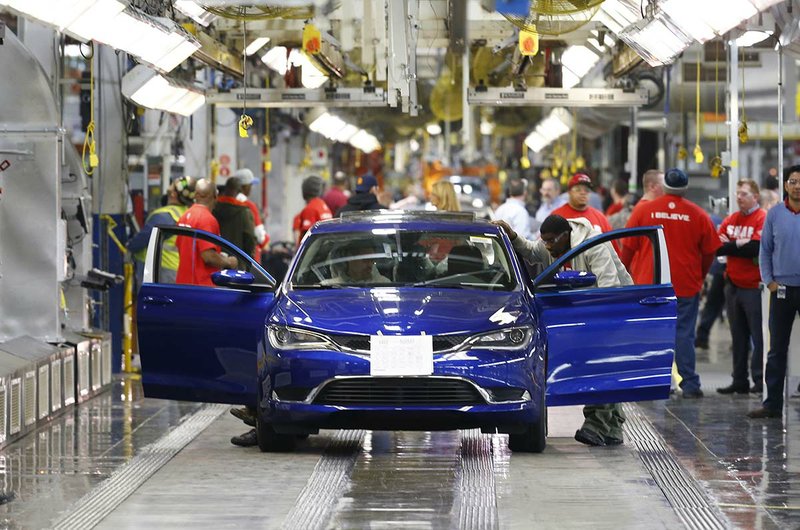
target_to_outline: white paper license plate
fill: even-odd
[[[412,336],[392,336],[372,335],[370,339],[371,367],[371,376],[384,376],[429,375],[433,374],[433,355],[432,336],[428,335]]]

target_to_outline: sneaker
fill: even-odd
[[[762,408],[750,411],[747,416],[752,419],[777,418],[782,418],[782,411],[778,410],[770,409],[762,407]]]
[[[726,387],[718,388],[717,387],[716,391],[721,394],[748,394],[750,391],[750,389],[746,383],[743,385],[732,383]]]
[[[696,399],[704,397],[704,393],[700,388],[693,390],[682,390],[682,397],[685,399]]]
[[[709,349],[709,343],[708,339],[696,339],[694,343],[694,347],[696,348],[703,349]]]
[[[576,441],[591,446],[604,446],[605,444],[604,438],[596,432],[583,428],[576,431],[576,432],[574,437]]]
[[[230,441],[233,444],[242,447],[250,447],[258,445],[256,430],[252,429],[247,432],[237,436],[232,437]]]
[[[255,427],[256,421],[255,415],[253,414],[251,409],[245,407],[237,408],[233,407],[229,410],[230,414],[244,422],[247,426]]]
[[[754,384],[751,388],[750,386],[749,392],[755,394],[762,394],[763,392],[763,385],[761,384]]]

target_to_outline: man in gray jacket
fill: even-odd
[[[601,235],[600,231],[594,229],[589,221],[583,218],[567,219],[558,215],[551,215],[545,219],[540,228],[541,240],[531,241],[518,236],[508,224],[502,221],[494,221],[506,232],[516,251],[522,258],[531,263],[540,263],[546,268],[572,248],[593,237]],[[623,425],[625,418],[621,405],[616,403],[584,406],[583,412],[585,419],[583,426],[575,433],[575,439],[582,443],[593,446],[618,445],[623,443]],[[571,269],[590,272],[597,276],[597,288],[602,288],[633,284],[632,278],[625,268],[610,241],[596,246],[576,256],[571,262]]]

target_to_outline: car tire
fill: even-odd
[[[256,428],[258,445],[261,452],[289,452],[295,449],[296,437],[292,435],[277,434],[271,424],[262,420],[259,413],[256,422]]]
[[[526,425],[525,429],[522,433],[510,434],[509,437],[508,447],[513,452],[522,452],[539,453],[543,452],[546,446],[547,430],[547,410],[544,392],[542,390],[540,414],[537,421]]]

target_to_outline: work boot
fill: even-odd
[[[778,410],[770,409],[763,407],[762,408],[753,410],[748,413],[747,416],[752,419],[778,418],[782,418],[782,411]]]
[[[576,441],[587,445],[594,446],[602,446],[606,445],[603,437],[599,434],[593,431],[589,430],[585,428],[581,428],[576,432],[574,437]]]
[[[256,430],[252,429],[247,432],[237,436],[232,437],[230,441],[233,444],[242,447],[250,447],[258,445]]]
[[[623,439],[610,436],[603,436],[603,439],[606,446],[611,446],[624,444]]]
[[[763,385],[759,383],[755,383],[749,390],[750,393],[758,394],[762,394],[763,392]]]
[[[694,346],[695,348],[704,349],[709,349],[709,343],[708,339],[695,338]]]
[[[682,398],[687,399],[696,399],[704,397],[703,391],[699,387],[698,389],[688,390],[682,390]]]
[[[721,394],[745,394],[749,393],[750,389],[746,383],[742,385],[740,384],[733,383],[728,386],[716,389],[717,392]]]
[[[241,407],[239,408],[233,407],[229,410],[230,414],[244,422],[247,426],[255,427],[256,422],[256,418],[251,408],[245,407]]]

